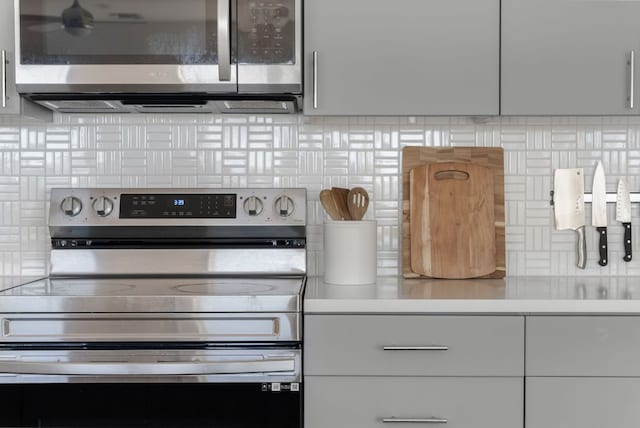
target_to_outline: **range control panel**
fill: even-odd
[[[119,226],[138,225],[142,226],[185,225],[306,225],[306,189],[268,188],[266,189],[52,189],[49,224],[61,226]]]
[[[122,194],[120,204],[120,218],[173,218],[177,217],[198,218],[236,218],[236,194],[157,194]]]

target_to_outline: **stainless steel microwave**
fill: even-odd
[[[18,91],[32,100],[52,109],[62,111],[231,111],[260,110],[289,112],[296,109],[302,90],[302,0],[15,0],[16,54],[16,79]]]

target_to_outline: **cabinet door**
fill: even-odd
[[[549,0],[502,0],[502,26],[501,115],[626,115],[639,113],[637,90],[634,99],[634,109],[630,106],[631,78],[638,80],[638,72],[631,76],[630,54],[635,51],[635,64],[640,66],[640,1]]]
[[[637,428],[640,421],[640,379],[634,378],[526,378],[525,427],[531,428]]]
[[[51,120],[52,116],[52,112],[40,106],[22,99],[17,92],[15,84],[15,45],[14,22],[14,4],[13,0],[4,0],[0,2],[0,115],[21,115],[40,120]],[[1,61],[2,57],[6,59],[3,65]]]
[[[345,377],[305,376],[305,428],[377,428],[442,426],[449,428],[522,428],[524,402],[522,378],[457,378],[387,377]]]
[[[499,0],[404,0],[400,2],[384,0],[323,0],[305,2],[305,115],[494,115],[498,113],[499,83]]]
[[[20,114],[20,99],[15,88],[15,67],[14,63],[15,59],[14,26],[14,2],[7,0],[0,2],[0,53],[5,60],[4,64],[0,63],[0,84],[5,90],[0,89],[0,114]]]
[[[640,317],[634,316],[529,316],[526,320],[526,376],[609,376],[613,377],[640,376]]]

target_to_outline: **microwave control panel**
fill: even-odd
[[[239,13],[239,34],[238,57],[240,63],[263,64],[292,64],[295,59],[294,51],[295,47],[295,19],[294,0],[283,0],[273,1],[252,0],[238,3]]]

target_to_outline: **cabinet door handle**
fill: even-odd
[[[318,108],[318,52],[314,50],[313,55],[312,76],[313,90],[313,108],[316,109]]]
[[[393,417],[389,418],[383,418],[382,421],[384,423],[418,423],[439,424],[444,424],[448,423],[448,419],[434,417],[426,418],[398,418]]]
[[[230,40],[230,31],[229,27],[230,13],[230,5],[229,0],[218,0],[218,5],[217,9],[218,17],[218,27],[217,32],[218,42],[218,63],[219,81],[231,81],[231,63]]]
[[[1,76],[2,80],[1,85],[1,102],[2,108],[7,108],[7,50],[2,50],[0,54],[1,67]]]
[[[634,108],[635,86],[635,52],[633,49],[630,53],[630,56],[628,64],[629,66],[629,76],[630,74],[629,83],[629,108],[632,109]]]
[[[384,346],[383,349],[385,351],[445,351],[449,350],[449,346],[434,345],[429,346]]]

